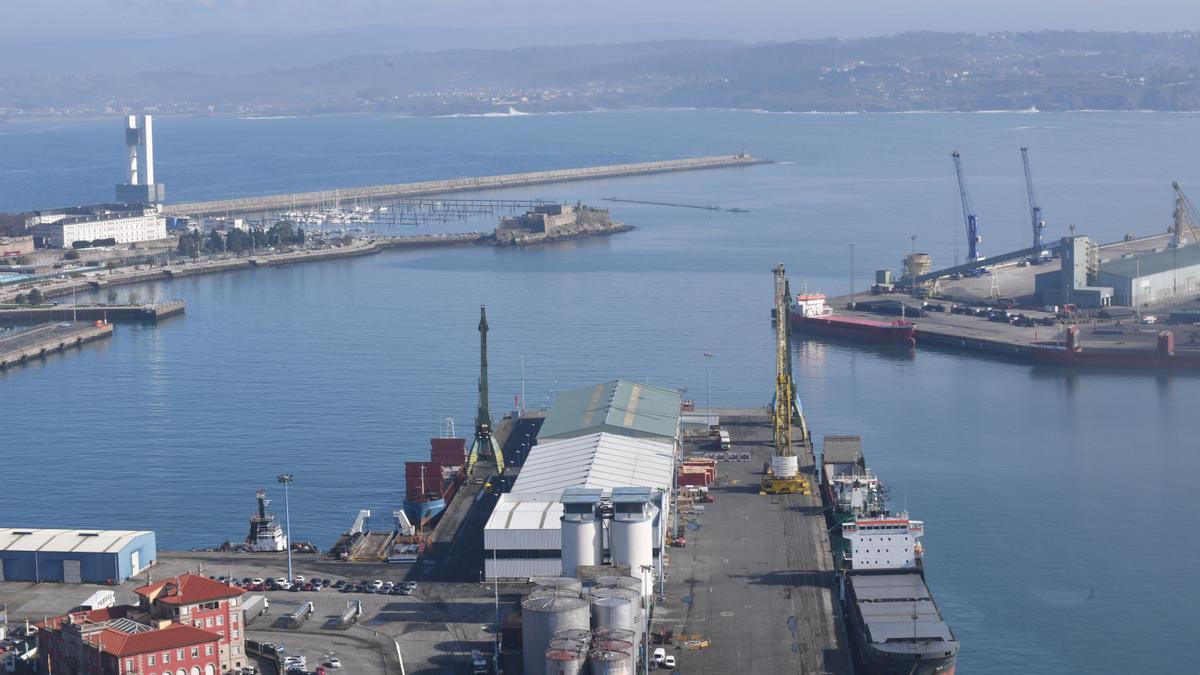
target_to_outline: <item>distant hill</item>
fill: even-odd
[[[32,114],[97,114],[126,108],[164,112],[260,113],[381,112],[436,114],[507,111],[511,107],[528,112],[657,107],[741,108],[780,111],[871,111],[1031,109],[1200,110],[1200,34],[1187,32],[1165,34],[1070,32],[995,33],[983,35],[923,32],[873,38],[752,44],[706,40],[681,40],[591,45],[581,30],[578,45],[406,52],[349,56],[309,65],[230,74],[182,68],[134,75],[0,76],[0,113],[11,117]]]

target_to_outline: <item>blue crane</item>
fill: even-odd
[[[959,152],[955,151],[952,154],[961,199],[964,221],[966,226],[968,245],[968,261],[974,261],[982,259],[978,246],[981,239],[979,234],[977,218],[974,206],[969,194],[963,171],[961,158]],[[972,276],[978,276],[982,270],[974,270]]]
[[[1044,237],[1045,222],[1043,218],[1041,207],[1037,204],[1028,155],[1028,147],[1020,147],[1021,152],[1029,204],[1033,234],[1033,246],[1040,252],[1030,259],[1035,265],[1043,261],[1050,254],[1045,250]]]

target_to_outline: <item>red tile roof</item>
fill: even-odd
[[[155,602],[171,605],[188,605],[222,599],[238,597],[245,593],[242,589],[219,582],[197,574],[189,573],[134,589],[134,592]]]
[[[108,628],[86,636],[90,642],[101,645],[105,652],[121,657],[186,647],[220,641],[220,637],[215,633],[182,624],[172,624],[162,629],[135,633],[126,633],[112,628]]]
[[[70,615],[75,623],[102,623],[113,619],[124,618],[131,612],[137,610],[137,607],[130,605],[119,605],[111,607],[70,613],[61,615],[36,624],[40,627],[48,627],[54,629],[61,628]]]

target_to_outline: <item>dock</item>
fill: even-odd
[[[556,170],[382,185],[377,186],[239,198],[168,205],[164,209],[165,215],[193,217],[241,214],[312,207],[344,201],[398,199],[532,185],[686,171],[750,166],[770,162],[744,153],[725,155]]]
[[[31,328],[4,333],[0,333],[0,370],[36,358],[40,358],[54,352],[61,352],[71,347],[77,347],[94,340],[109,337],[114,329],[110,324],[97,325],[93,323],[64,322],[66,323],[41,324]]]
[[[154,323],[170,317],[184,314],[187,302],[183,298],[151,304],[115,305],[44,305],[14,308],[10,307],[0,308],[0,326],[25,325],[48,322],[63,321]]]
[[[687,540],[685,548],[669,548],[665,597],[654,610],[653,631],[670,630],[676,637],[676,657],[682,671],[692,673],[766,672],[852,674],[851,656],[834,593],[835,579],[831,550],[819,495],[759,495],[764,463],[769,462],[774,450],[773,429],[767,408],[716,410],[722,430],[730,432],[732,452],[750,452],[750,461],[722,461],[717,464],[717,483],[709,489],[714,499],[683,531]],[[801,472],[815,483],[815,461],[811,449],[796,442]],[[684,456],[711,451],[709,436],[686,436]]]

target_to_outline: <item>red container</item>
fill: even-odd
[[[465,463],[466,453],[466,438],[432,438],[431,443],[431,460],[446,466],[460,466]]]
[[[707,474],[703,471],[685,471],[680,472],[678,479],[678,484],[682,486],[693,486],[702,487],[710,484]]]
[[[406,462],[406,499],[425,497],[437,498],[442,496],[442,492],[444,487],[442,465],[436,462]]]

